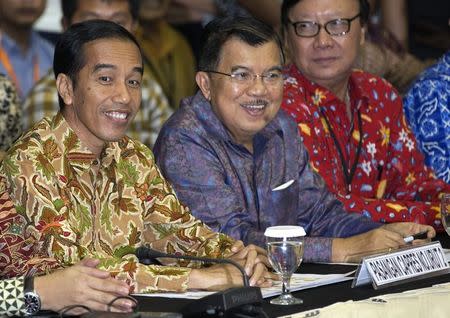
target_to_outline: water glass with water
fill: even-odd
[[[271,304],[284,305],[300,304],[304,302],[300,299],[295,297],[290,294],[290,280],[292,275],[297,269],[302,261],[304,248],[303,236],[305,236],[305,232],[303,228],[299,226],[277,226],[267,228],[265,232],[268,255],[269,260],[274,270],[281,276],[282,282],[282,293],[279,297],[275,298],[270,301]]]

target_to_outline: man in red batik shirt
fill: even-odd
[[[364,41],[364,24],[367,20],[368,10],[367,0],[285,0],[282,7],[282,24],[293,63],[286,68],[285,92],[282,107],[297,121],[300,133],[309,152],[311,165],[324,179],[328,186],[344,204],[348,211],[362,213],[376,221],[387,222],[409,221],[431,225],[439,229],[441,225],[439,209],[439,199],[442,192],[450,192],[450,186],[443,181],[436,179],[432,170],[424,165],[423,155],[418,150],[415,139],[405,121],[401,98],[393,87],[384,80],[373,75],[351,69],[357,57],[359,47]]]

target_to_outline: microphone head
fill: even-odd
[[[136,249],[135,254],[136,255],[138,259],[153,259],[161,257],[167,257],[167,254],[160,252],[145,246],[141,246]]]

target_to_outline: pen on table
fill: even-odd
[[[427,237],[427,231],[421,231],[423,232],[416,233],[416,234],[405,237],[404,236],[404,241],[405,243],[409,243],[417,239],[426,239]]]

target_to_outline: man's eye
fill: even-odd
[[[312,23],[305,22],[303,23],[298,23],[297,26],[298,29],[303,29],[305,30],[310,29],[314,27],[314,24]]]
[[[281,78],[282,74],[279,72],[273,71],[275,72],[269,72],[264,75],[264,77],[268,79],[269,80],[276,80],[280,78]]]
[[[128,81],[130,86],[135,87],[139,87],[141,86],[141,82],[137,80],[130,80]]]
[[[234,78],[239,81],[246,81],[250,79],[251,78],[251,74],[248,72],[235,72],[237,73],[233,73],[233,78]]]
[[[332,27],[336,27],[345,26],[347,23],[347,21],[338,19],[339,20],[334,20],[327,23]]]
[[[99,81],[106,83],[108,83],[112,81],[111,77],[105,76],[100,76],[99,79]]]

